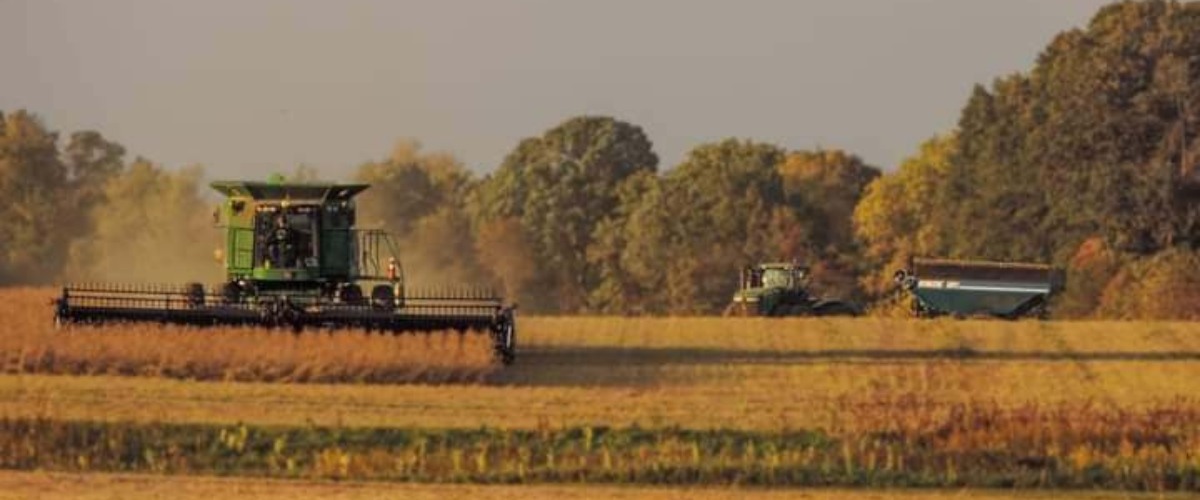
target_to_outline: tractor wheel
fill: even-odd
[[[341,289],[339,293],[339,299],[343,304],[356,305],[361,305],[363,302],[363,295],[361,287],[355,284],[348,284]]]
[[[792,305],[788,310],[787,316],[792,317],[805,317],[813,315],[813,311],[811,307],[806,305]]]
[[[859,311],[852,306],[842,302],[830,302],[816,307],[814,311],[817,316],[859,316]]]
[[[395,309],[395,294],[393,288],[387,285],[378,285],[372,288],[371,297],[371,303],[373,308],[384,311],[391,311]]]

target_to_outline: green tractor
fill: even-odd
[[[179,286],[80,284],[65,286],[55,304],[55,320],[62,323],[159,322],[200,326],[223,325],[253,325],[290,328],[298,332],[307,327],[331,329],[352,328],[393,332],[469,331],[491,335],[497,357],[508,364],[515,356],[515,310],[488,289],[448,286],[433,289],[415,289],[407,285],[393,239],[383,231],[357,228],[354,197],[369,187],[365,184],[317,183],[290,183],[277,178],[267,182],[224,181],[211,183],[225,198],[214,215],[225,234],[225,248],[218,253],[225,266],[226,282],[208,288],[195,282]]]
[[[860,314],[859,308],[853,304],[839,300],[819,298],[810,295],[808,291],[809,269],[794,263],[765,263],[744,268],[740,274],[739,287],[725,313],[728,316],[763,316],[774,317],[797,316],[856,316]]]

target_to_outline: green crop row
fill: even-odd
[[[475,430],[367,429],[108,423],[30,419],[0,419],[0,468],[28,470],[150,472],[172,474],[209,474],[266,477],[493,483],[578,482],[662,484],[725,484],[799,486],[1101,488],[1158,491],[1169,490],[1200,491],[1200,441],[1167,428],[1123,435],[1071,434],[1069,429],[1052,429],[1036,439],[980,441],[961,447],[963,436],[877,432],[835,439],[818,431],[767,432],[722,430],[579,428],[528,430],[479,429]]]

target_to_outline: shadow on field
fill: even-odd
[[[692,367],[727,365],[775,365],[812,363],[833,364],[870,364],[880,362],[900,363],[944,360],[977,361],[1112,362],[1141,361],[1168,362],[1200,362],[1200,352],[1087,352],[1065,351],[980,351],[968,348],[911,350],[897,349],[854,349],[795,351],[746,351],[694,348],[627,349],[611,347],[525,347],[520,350],[516,364],[488,376],[488,383],[545,386],[653,386],[663,381],[667,374],[661,369],[669,366]]]

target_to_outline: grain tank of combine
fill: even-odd
[[[419,290],[406,283],[393,239],[383,231],[357,228],[354,197],[369,187],[365,184],[289,183],[278,180],[267,182],[213,182],[212,187],[226,197],[214,215],[225,234],[225,246],[219,253],[225,268],[226,282],[209,288],[197,283],[174,286],[84,284],[65,286],[55,308],[56,321],[73,323],[152,322],[197,325],[254,325],[291,328],[299,332],[306,327],[335,329],[356,328],[395,332],[454,330],[489,334],[499,358],[509,363],[515,354],[515,310],[487,289],[445,285]]]
[[[1024,317],[1047,317],[1049,298],[1063,287],[1062,274],[1050,266],[1041,264],[914,258],[907,269],[899,270],[894,275],[895,282],[913,297],[913,312],[920,317],[948,315],[959,317],[985,316],[1012,319]]]

